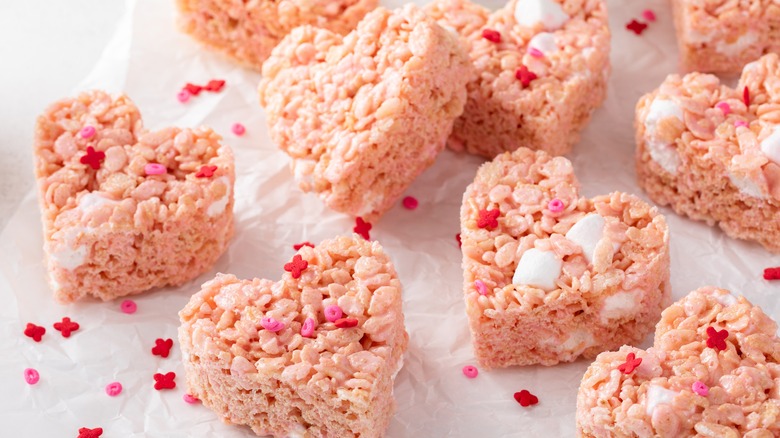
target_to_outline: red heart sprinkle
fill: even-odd
[[[480,210],[478,213],[477,227],[489,230],[495,229],[497,226],[498,228],[498,223],[497,219],[500,214],[500,209],[493,209],[491,210]]]
[[[92,169],[96,170],[101,167],[101,163],[105,158],[105,153],[102,151],[96,151],[92,146],[88,146],[86,154],[80,158],[80,163],[89,165]]]
[[[362,217],[356,217],[356,224],[352,231],[362,236],[366,240],[370,240],[370,236],[369,231],[372,229],[372,225],[369,223],[364,221]]]
[[[306,246],[314,248],[315,246],[315,245],[307,241],[301,243],[293,245],[294,250],[298,251],[299,250],[303,247]]]
[[[727,330],[723,330],[719,331],[713,327],[709,327],[705,330],[708,337],[706,343],[708,347],[721,351],[726,349],[727,345],[725,341],[728,338],[729,334]]]
[[[165,374],[158,373],[154,374],[154,381],[155,379],[154,389],[158,390],[167,389],[173,389],[177,386],[174,380],[176,376],[174,372],[169,372]]]
[[[26,327],[23,334],[31,338],[36,342],[40,342],[42,338],[46,331],[45,327],[39,326],[32,323],[27,323]]]
[[[217,169],[217,166],[215,166],[203,165],[196,174],[196,177],[201,178],[209,178],[213,176]]]
[[[745,104],[745,105],[749,107],[751,102],[750,90],[749,89],[746,85],[743,90],[743,100]]]
[[[515,76],[522,83],[523,88],[527,88],[531,82],[537,79],[539,77],[535,73],[531,72],[524,64],[516,71]]]
[[[776,280],[780,279],[780,267],[775,267],[771,268],[766,268],[764,271],[763,278],[766,280]]]
[[[626,25],[626,29],[627,29],[633,32],[638,35],[641,35],[647,27],[647,24],[636,21],[638,20],[633,19]]]
[[[78,430],[79,434],[77,438],[98,438],[103,434],[103,429],[99,427],[92,429],[83,427]]]
[[[160,357],[166,358],[168,357],[171,349],[173,345],[173,339],[164,339],[159,338],[155,340],[155,346],[151,350],[153,355],[162,356]]]
[[[633,372],[642,362],[642,358],[636,358],[635,353],[628,353],[626,358],[626,362],[618,366],[618,369],[624,374],[629,374]]]
[[[484,29],[482,33],[482,37],[494,43],[500,43],[501,41],[501,36],[500,32],[497,31],[492,29]]]
[[[302,259],[301,255],[297,254],[293,258],[291,262],[284,265],[284,270],[291,273],[291,276],[296,279],[300,277],[302,273],[308,266],[308,261]]]
[[[69,317],[64,317],[61,322],[55,323],[53,325],[55,329],[61,332],[62,336],[66,338],[70,337],[71,333],[77,331],[80,327],[78,323],[71,321]]]
[[[221,91],[225,84],[225,80],[210,80],[207,84],[207,85],[203,87],[206,90],[212,92],[217,92]]]
[[[527,390],[524,389],[519,392],[514,393],[514,398],[521,406],[526,407],[538,404],[538,398]]]
[[[187,91],[190,95],[197,96],[203,89],[203,87],[201,86],[190,83],[187,83],[183,89]]]
[[[456,240],[458,244],[459,248],[462,247],[461,234],[459,233],[455,235]]]
[[[358,324],[358,320],[354,318],[339,318],[341,319],[337,319],[334,323],[337,328],[349,328],[356,327]]]

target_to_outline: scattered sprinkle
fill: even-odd
[[[780,267],[770,267],[772,268],[767,268],[764,270],[764,274],[763,276],[765,280],[776,280],[780,279]]]
[[[625,27],[629,30],[633,32],[637,35],[641,35],[646,29],[648,24],[642,23],[634,19],[632,19]]]
[[[155,340],[155,346],[151,350],[152,354],[156,356],[160,356],[163,358],[167,358],[173,345],[173,339],[165,339],[159,338]]]
[[[240,123],[234,123],[231,127],[231,132],[237,136],[242,136],[246,133],[246,129],[244,125]]]
[[[144,171],[147,176],[152,175],[161,175],[167,173],[167,169],[164,165],[157,163],[149,163],[144,166]]]
[[[362,236],[366,240],[370,240],[370,230],[372,229],[372,225],[368,222],[364,221],[362,217],[356,217],[356,224],[352,231]]]
[[[648,21],[652,22],[656,21],[656,14],[651,9],[647,9],[642,12],[642,17]]]
[[[692,390],[697,394],[704,397],[708,396],[708,389],[707,385],[700,381],[697,381],[692,384]]]
[[[564,203],[559,199],[555,198],[550,201],[549,202],[547,208],[550,212],[555,213],[559,213],[563,211],[565,207]]]
[[[498,227],[498,223],[497,219],[501,213],[499,209],[486,210],[482,209],[478,213],[477,227],[489,230],[496,229],[494,228]]]
[[[82,128],[79,133],[80,136],[85,139],[88,139],[92,137],[96,134],[96,130],[93,126],[87,125]]]
[[[324,309],[324,313],[326,318],[329,322],[334,322],[339,319],[343,317],[343,312],[341,308],[337,305],[329,305]]]
[[[198,96],[203,89],[203,87],[202,86],[196,85],[191,83],[187,83],[183,89],[183,91],[185,91],[194,96]]]
[[[527,390],[524,389],[519,392],[514,393],[514,398],[521,406],[526,407],[538,404],[538,398]]]
[[[743,92],[743,100],[746,106],[749,107],[751,102],[750,91],[748,87],[749,86],[745,86]]]
[[[356,327],[358,324],[358,320],[354,318],[341,318],[335,321],[335,326],[338,328],[349,328]]]
[[[182,90],[177,93],[177,100],[181,103],[186,103],[190,100],[191,94],[190,92],[185,89],[186,90]]]
[[[71,333],[77,331],[80,327],[78,323],[74,322],[68,317],[64,317],[61,322],[54,323],[53,327],[57,330],[61,332],[62,336],[66,338],[70,337]]]
[[[728,103],[724,102],[720,102],[715,105],[715,107],[719,109],[723,112],[724,116],[728,116],[730,114],[731,110],[730,106]]]
[[[544,53],[540,50],[534,47],[528,47],[527,52],[530,55],[536,58],[540,58],[544,57]]]
[[[472,379],[478,376],[478,369],[474,366],[470,365],[467,365],[462,368],[462,373],[468,378]]]
[[[108,396],[114,397],[118,395],[122,392],[123,388],[120,382],[113,382],[109,384],[105,387],[105,391]]]
[[[186,394],[186,392],[183,396],[183,400],[187,403],[190,404],[194,404],[199,402],[200,400],[192,395],[190,394]]]
[[[40,376],[39,372],[36,369],[32,368],[26,368],[23,373],[24,374],[24,378],[27,384],[32,385],[34,385],[39,382]]]
[[[217,166],[203,165],[196,174],[196,177],[201,178],[208,178],[212,177],[218,168]]]
[[[300,332],[301,336],[306,337],[312,337],[314,333],[316,323],[314,319],[309,317],[304,322],[301,327],[301,331]]]
[[[120,308],[122,312],[128,314],[132,314],[136,312],[137,310],[137,304],[132,300],[125,300],[120,304]]]
[[[743,120],[738,120],[737,122],[736,120],[734,124],[736,128],[742,127],[748,127],[748,122]]]
[[[279,331],[284,328],[284,324],[272,317],[263,317],[260,323],[263,328],[274,333]]]
[[[501,41],[501,36],[500,32],[497,31],[492,29],[484,29],[482,33],[482,37],[494,43],[500,43]]]
[[[725,341],[729,335],[728,331],[724,329],[720,331],[716,330],[714,327],[708,327],[706,331],[708,338],[706,342],[707,346],[714,349],[721,351],[726,349],[727,345]]]
[[[204,90],[212,92],[218,92],[222,90],[225,84],[225,80],[219,80],[213,79],[215,80],[210,80],[203,88]]]
[[[42,338],[46,331],[45,327],[39,326],[32,323],[27,323],[26,327],[24,331],[24,335],[30,337],[36,342],[40,342]]]
[[[403,198],[402,203],[403,207],[409,210],[413,210],[417,208],[419,204],[418,200],[414,197],[410,196],[406,196],[408,197]]]
[[[521,83],[524,89],[525,88],[529,87],[530,83],[538,78],[536,74],[530,71],[527,66],[523,65],[516,71],[515,76]]]
[[[79,434],[77,438],[100,438],[103,432],[103,429],[99,427],[92,429],[83,427],[78,430]]]
[[[636,358],[635,353],[628,353],[626,359],[625,363],[618,366],[618,370],[619,370],[624,374],[631,374],[642,362],[642,358]]]
[[[475,280],[474,285],[480,295],[487,295],[488,291],[488,289],[485,283],[481,280]]]
[[[308,261],[302,259],[301,255],[297,254],[293,256],[292,261],[284,265],[284,270],[291,273],[292,277],[295,279],[300,278],[302,273],[308,266]]]
[[[310,242],[306,241],[301,243],[293,245],[294,250],[298,251],[299,250],[303,247],[306,246],[313,248],[316,246]]]
[[[96,151],[92,146],[88,146],[86,154],[80,158],[80,163],[89,165],[92,169],[96,170],[101,167],[101,163],[105,158],[105,153],[102,151]]]
[[[459,233],[455,235],[455,238],[458,244],[459,248],[462,247],[461,234]]]
[[[169,389],[173,389],[176,387],[175,378],[176,376],[174,372],[169,372],[165,374],[159,373],[155,373],[153,377],[155,381],[154,389],[158,390]]]

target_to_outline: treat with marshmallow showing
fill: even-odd
[[[746,66],[735,90],[723,85],[716,76],[694,73],[685,76],[671,75],[657,89],[641,98],[636,107],[636,162],[638,182],[653,201],[661,205],[670,205],[677,213],[712,225],[717,224],[731,237],[756,241],[772,252],[780,252],[780,117],[774,109],[780,102],[776,84],[780,78],[780,65],[778,55],[770,54]]]
[[[38,118],[35,135],[35,168],[43,219],[44,243],[51,287],[57,300],[66,304],[90,295],[103,300],[139,293],[155,287],[182,284],[209,270],[226,249],[233,234],[233,191],[235,176],[233,155],[228,146],[221,144],[221,138],[209,128],[187,129],[167,128],[154,132],[145,130],[138,108],[125,95],[113,96],[101,91],[92,91],[54,103]]]
[[[731,74],[738,74],[746,64],[757,59],[764,54],[780,52],[780,34],[777,30],[780,26],[780,10],[776,1],[758,0],[742,0],[738,2],[726,0],[673,0],[672,4],[679,51],[681,55],[681,65],[684,71]]]
[[[512,153],[504,153],[480,168],[473,183],[466,189],[461,210],[461,230],[466,308],[476,357],[482,367],[488,368],[536,364],[550,365],[572,361],[581,356],[592,358],[603,351],[642,341],[658,320],[661,310],[669,303],[669,232],[664,218],[654,208],[632,195],[617,192],[589,199],[581,197],[571,163],[563,157],[553,157],[544,152],[521,148]]]
[[[693,292],[663,311],[656,329],[653,346],[645,351],[625,345],[618,350],[600,354],[584,374],[578,391],[576,416],[577,436],[597,438],[618,437],[773,437],[780,436],[780,344],[776,323],[759,308],[744,298],[714,287],[704,287]]]
[[[426,12],[444,26],[460,35],[462,44],[467,48],[476,73],[468,84],[468,100],[462,116],[456,122],[448,144],[450,148],[491,158],[505,151],[513,151],[520,145],[558,155],[567,153],[578,140],[580,132],[587,123],[592,113],[604,101],[609,73],[610,32],[607,23],[607,9],[604,0],[509,0],[505,6],[494,13],[467,0],[437,0],[426,7]]]

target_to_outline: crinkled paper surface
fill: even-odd
[[[212,271],[179,288],[160,290],[134,297],[139,309],[133,316],[120,312],[119,302],[86,302],[68,306],[55,304],[45,280],[40,216],[34,194],[30,193],[9,222],[0,239],[0,349],[0,419],[4,436],[45,437],[75,437],[79,427],[103,427],[105,437],[252,437],[248,428],[224,425],[204,406],[186,404],[179,343],[166,360],[150,354],[156,338],[176,338],[178,313],[199,286],[218,272],[277,280],[293,252],[292,244],[307,240],[314,242],[352,231],[353,219],[325,209],[314,195],[303,195],[294,184],[285,155],[270,142],[255,90],[260,75],[234,66],[175,30],[173,0],[127,0],[127,13],[97,66],[77,91],[94,88],[127,93],[140,107],[148,127],[209,125],[222,134],[237,156],[236,235],[230,247]],[[461,367],[474,363],[461,290],[461,256],[454,236],[459,232],[459,202],[481,159],[447,152],[407,190],[421,202],[413,212],[396,205],[371,232],[393,259],[404,287],[404,305],[410,342],[405,364],[394,385],[398,410],[387,433],[388,437],[546,437],[573,436],[577,387],[588,364],[585,360],[553,367],[534,366],[483,372],[473,381],[462,376]],[[609,2],[613,44],[613,71],[608,96],[571,155],[585,195],[591,196],[617,190],[640,193],[634,178],[633,114],[636,100],[678,69],[671,14],[666,0],[613,0]],[[713,284],[746,296],[776,319],[780,317],[780,307],[776,304],[780,286],[762,280],[762,268],[780,264],[780,257],[771,255],[756,244],[733,241],[718,230],[677,216],[664,208],[672,231],[672,285],[675,300],[701,285]],[[228,84],[220,94],[204,93],[182,106],[175,93],[187,82],[204,83],[213,78],[224,78]],[[624,25],[650,7],[659,17],[641,37],[627,31]],[[157,392],[153,388],[153,373],[176,371],[177,389]],[[65,315],[82,324],[80,330],[65,340],[51,325]],[[27,321],[46,326],[47,332],[41,344],[21,335]],[[539,395],[539,405],[523,409],[511,396],[523,388]],[[24,382],[22,371],[30,366],[40,371],[41,381],[33,387]],[[125,392],[111,399],[103,388],[115,380],[122,383]],[[229,131],[234,121],[246,124],[247,134],[239,139]],[[401,6],[401,0],[385,1],[385,6]],[[483,3],[496,9],[502,2],[491,0]]]

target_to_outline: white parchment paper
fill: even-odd
[[[177,313],[201,284],[218,272],[277,280],[293,253],[292,244],[307,240],[314,242],[352,231],[352,218],[326,210],[315,196],[301,194],[288,171],[288,158],[270,142],[255,91],[259,75],[234,66],[175,30],[173,1],[127,0],[127,13],[97,66],[76,92],[95,87],[128,94],[139,106],[149,127],[209,125],[221,133],[237,154],[236,235],[230,247],[212,271],[179,288],[159,290],[136,297],[138,312],[130,316],[121,312],[117,303],[86,302],[64,307],[54,302],[45,280],[40,215],[33,192],[29,194],[0,236],[0,381],[0,435],[19,437],[75,437],[79,427],[103,427],[105,437],[252,437],[248,428],[223,425],[209,409],[181,401],[185,390],[178,341],[167,360],[150,354],[156,338],[176,338]],[[459,201],[482,159],[447,152],[407,190],[421,202],[418,209],[410,212],[399,205],[374,226],[371,237],[381,242],[394,261],[404,288],[404,305],[410,342],[405,365],[394,384],[398,410],[387,433],[388,437],[574,437],[576,392],[587,361],[550,367],[535,366],[483,372],[473,381],[462,376],[461,367],[474,364],[461,289],[460,253],[454,236],[459,230]],[[586,195],[591,196],[617,190],[638,193],[633,166],[634,143],[632,126],[635,101],[678,68],[669,3],[664,0],[610,0],[609,4],[613,41],[613,71],[607,102],[599,109],[571,156]],[[665,209],[672,233],[672,284],[675,299],[700,286],[714,284],[744,295],[776,319],[780,317],[776,296],[780,286],[762,280],[762,269],[780,262],[756,244],[733,241],[718,230],[680,217]],[[182,106],[175,95],[186,82],[204,83],[213,78],[226,79],[227,85],[221,94],[204,93]],[[626,30],[625,24],[649,7],[659,16],[640,37]],[[177,389],[157,392],[153,388],[153,373],[176,371]],[[66,315],[81,324],[81,329],[66,340],[51,326]],[[539,405],[523,409],[511,396],[523,388],[539,395]],[[47,332],[40,344],[22,335],[27,321],[46,326]],[[41,373],[41,381],[33,387],[24,382],[22,371],[31,366]],[[106,383],[121,381],[125,391],[113,399],[104,393]],[[235,121],[247,126],[246,136],[236,137],[229,131]],[[385,6],[401,6],[402,0],[385,1]],[[482,2],[496,9],[501,1]]]

